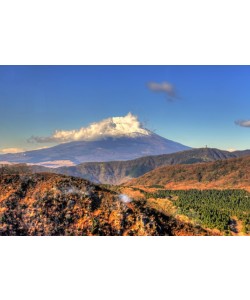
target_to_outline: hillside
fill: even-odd
[[[164,213],[169,214],[180,220],[184,220],[194,225],[198,225],[213,231],[213,234],[231,235],[236,236],[250,235],[250,193],[241,189],[208,189],[200,190],[196,189],[184,190],[165,189],[161,186],[143,186],[135,187],[131,186],[129,187],[119,187],[119,189],[125,191],[128,195],[139,198],[146,198],[147,203],[152,207],[156,208]]]
[[[54,170],[45,167],[33,165],[19,164],[1,164],[0,162],[0,176],[3,175],[22,174],[38,173],[45,172],[51,172]]]
[[[126,185],[161,185],[169,189],[215,189],[213,188],[222,189],[228,189],[232,188],[245,189],[250,191],[250,155],[245,157],[215,161],[215,162],[199,164],[168,166],[158,168],[126,183]]]
[[[133,200],[124,195],[118,193],[93,184],[87,181],[82,179],[47,173],[33,174],[0,175],[0,235],[88,235],[198,235],[210,235],[209,231],[177,219],[173,216],[161,212],[161,211],[150,206],[145,199]]]
[[[121,161],[85,163],[72,167],[64,167],[53,170],[53,172],[84,178],[96,183],[113,184],[120,184],[126,182],[132,178],[136,178],[158,167],[167,165],[186,164],[192,164],[202,162],[208,162],[236,157],[234,153],[216,149],[204,148],[199,149],[195,149],[178,152],[173,154],[169,154],[154,156],[149,156],[127,161]],[[241,151],[237,155],[241,155]]]

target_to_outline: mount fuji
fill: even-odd
[[[37,143],[57,143],[58,145],[48,148],[12,154],[6,154],[0,155],[0,162],[3,161],[18,163],[22,163],[37,164],[45,166],[54,167],[74,165],[86,162],[95,162],[120,161],[129,160],[145,156],[173,153],[190,149],[190,147],[181,144],[167,139],[158,135],[144,127],[137,117],[130,113],[123,117],[113,117],[91,124],[87,127],[83,127],[77,130],[63,131],[56,131],[51,136],[45,137],[32,137],[31,140]]]

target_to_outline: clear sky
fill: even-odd
[[[32,136],[49,136],[56,130],[70,130],[84,127],[91,123],[110,117],[124,116],[129,112],[138,116],[148,129],[153,130],[158,134],[170,139],[192,147],[214,147],[222,149],[250,149],[250,122],[241,122],[242,127],[234,123],[238,120],[250,121],[250,66],[0,66],[0,151],[8,148],[35,149],[50,145],[26,142]]]

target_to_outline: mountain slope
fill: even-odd
[[[145,128],[135,115],[130,113],[123,117],[116,117],[105,119],[99,122],[93,123],[86,127],[83,127],[77,130],[57,130],[51,136],[45,137],[31,137],[29,140],[36,143],[53,143],[58,145],[53,147],[21,153],[0,155],[0,161],[4,161],[20,163],[33,163],[43,164],[43,166],[50,166],[55,162],[62,165],[77,164],[84,162],[96,162],[124,160],[129,160],[144,156],[172,153],[189,149],[191,148],[164,138]]]
[[[128,160],[144,156],[178,152],[179,151],[190,149],[189,147],[180,144],[166,139],[155,134],[150,135],[139,135],[136,137],[129,137],[107,138],[96,141],[83,141],[66,143],[50,148],[14,154],[8,154],[0,155],[0,161],[5,161],[23,163],[35,163],[59,161],[69,161],[75,164],[78,164],[84,162],[97,162],[119,160]]]
[[[158,167],[166,165],[186,164],[190,164],[202,162],[207,162],[236,157],[233,153],[216,149],[204,148],[199,149],[194,149],[171,154],[143,157],[135,160],[125,161],[93,163],[85,163],[72,167],[66,167],[55,169],[54,172],[84,178],[96,183],[115,184],[120,184],[132,178],[138,177]]]
[[[126,185],[161,185],[170,189],[216,189],[245,189],[250,191],[250,156],[245,157],[222,160],[209,163],[186,165],[166,166],[158,168],[126,183]]]
[[[85,180],[60,175],[43,173],[45,174],[0,175],[0,235],[209,235],[207,231],[199,227],[181,221],[162,213],[158,210],[148,206],[145,200],[132,201],[128,203],[121,201],[122,197],[114,192],[94,185]]]

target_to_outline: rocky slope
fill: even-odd
[[[208,235],[209,232],[197,226],[177,220],[173,216],[164,214],[158,210],[150,207],[145,199],[129,202],[123,201],[121,195],[101,187],[94,185],[87,181],[82,179],[53,174],[43,173],[39,174],[32,174],[0,175],[0,235],[114,235]]]

